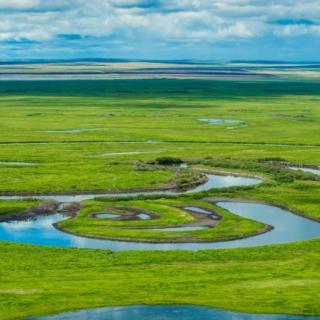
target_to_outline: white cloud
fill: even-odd
[[[0,41],[19,41],[26,40],[42,42],[61,39],[61,35],[66,35],[64,42],[68,42],[67,35],[79,35],[92,46],[101,46],[108,47],[118,42],[118,46],[136,47],[142,42],[148,42],[156,46],[167,43],[212,43],[252,39],[262,39],[266,37],[278,37],[282,38],[306,35],[319,36],[320,12],[320,0],[303,1],[299,0],[202,0],[68,0],[0,0]],[[311,21],[310,25],[289,23],[299,19],[303,21]],[[89,42],[88,38],[94,39],[96,37],[103,39]]]
[[[26,9],[38,6],[40,3],[40,1],[38,0],[0,0],[0,9]]]

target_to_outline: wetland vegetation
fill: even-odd
[[[205,190],[181,195],[143,195],[130,197],[87,200],[74,218],[58,222],[59,226],[77,234],[126,240],[209,241],[246,236],[266,231],[266,224],[242,217],[212,203],[207,199],[228,199],[261,202],[283,207],[301,216],[320,221],[320,177],[310,172],[289,169],[293,167],[317,168],[320,164],[320,83],[316,80],[225,81],[221,80],[162,80],[65,81],[0,81],[0,111],[7,116],[0,118],[0,191],[2,195],[37,194],[92,192],[171,188],[203,184],[204,173],[249,175],[263,178],[262,184]],[[209,306],[245,312],[320,315],[320,265],[319,239],[253,248],[192,251],[111,251],[90,249],[45,247],[16,243],[0,241],[0,320],[10,320],[93,307],[148,304],[188,304]],[[148,230],[182,226],[200,226],[196,217],[183,208],[194,206],[222,216],[210,228],[178,231]],[[0,217],[16,216],[39,204],[37,200],[0,200]],[[198,119],[240,119],[249,126],[240,126],[235,130],[225,130],[231,124],[207,125]],[[106,213],[130,215],[128,219],[97,218],[93,215]],[[38,221],[37,229],[44,228],[45,219]],[[137,214],[148,214],[151,219],[140,219]],[[6,225],[19,231],[19,224]],[[36,164],[32,165],[14,165],[15,163]]]

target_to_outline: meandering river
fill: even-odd
[[[124,250],[192,250],[248,247],[268,245],[303,240],[320,237],[320,224],[316,222],[297,215],[287,210],[267,204],[238,201],[218,200],[213,200],[218,206],[240,216],[258,221],[273,226],[272,230],[263,234],[241,239],[228,241],[201,243],[143,243],[94,239],[77,236],[63,232],[55,228],[54,224],[68,218],[61,214],[43,215],[24,221],[0,222],[0,240],[41,245],[65,247],[92,248],[106,249],[115,251]],[[49,317],[29,318],[29,320],[106,320],[188,320],[254,320],[320,320],[320,317],[291,316],[283,315],[256,315],[231,312],[212,308],[192,306],[146,306],[139,306],[92,309],[66,313]],[[208,181],[204,184],[186,192],[198,192],[218,188],[246,185],[252,185],[262,182],[258,179],[229,176],[208,175]],[[35,196],[39,199],[53,199],[62,202],[80,201],[97,197],[114,196],[127,196],[126,192],[117,194],[101,194]],[[128,195],[147,194],[159,194],[163,193],[171,194],[175,191],[154,191],[137,193]],[[9,197],[1,197],[0,199],[22,199],[31,197],[11,196]]]
[[[63,232],[55,228],[53,225],[67,218],[61,214],[57,214],[46,216],[45,215],[24,221],[20,221],[4,222],[0,223],[0,240],[41,245],[68,247],[109,249],[113,251],[128,250],[194,250],[228,248],[250,247],[283,243],[311,239],[311,238],[320,237],[320,223],[305,218],[294,214],[287,210],[266,204],[243,202],[218,201],[217,205],[243,217],[253,219],[269,225],[273,226],[272,230],[263,234],[236,240],[228,241],[200,243],[150,243],[118,241],[104,240],[87,238],[74,235]]]
[[[212,189],[216,189],[232,187],[239,186],[250,186],[255,185],[261,183],[261,179],[257,178],[238,176],[230,175],[226,175],[206,174],[207,178],[207,182],[203,184],[193,188],[185,192],[181,192],[173,190],[157,191],[148,191],[126,192],[121,192],[117,193],[111,192],[92,194],[88,193],[75,195],[26,195],[22,196],[18,195],[8,196],[0,196],[0,200],[17,200],[30,199],[30,198],[42,200],[50,199],[55,200],[59,202],[76,202],[102,197],[122,197],[129,196],[146,195],[169,194],[174,194],[193,193],[205,191]]]

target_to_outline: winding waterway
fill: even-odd
[[[222,208],[243,217],[256,220],[269,225],[274,226],[272,230],[263,234],[237,240],[216,242],[198,243],[150,243],[136,242],[116,241],[86,238],[63,232],[54,227],[54,224],[67,218],[61,214],[56,214],[47,216],[43,215],[35,218],[24,221],[20,221],[4,222],[0,223],[0,240],[41,245],[68,247],[109,249],[113,251],[128,250],[194,250],[228,248],[250,247],[283,243],[311,239],[311,238],[320,237],[320,223],[305,218],[294,214],[287,210],[274,206],[266,204],[243,202],[219,201],[215,203]]]
[[[109,192],[101,193],[93,194],[95,193],[90,193],[74,195],[26,195],[0,196],[0,200],[17,200],[30,199],[30,198],[42,200],[48,199],[55,200],[59,202],[76,202],[102,197],[122,197],[129,196],[146,195],[169,194],[195,193],[212,189],[216,189],[232,187],[237,186],[250,186],[255,185],[261,183],[261,179],[249,177],[238,176],[228,175],[224,175],[206,174],[207,178],[207,182],[203,184],[193,188],[185,192],[181,192],[173,190],[155,191],[148,191],[126,192],[113,193]]]
[[[193,250],[249,247],[284,243],[320,237],[320,224],[295,214],[287,210],[267,204],[237,201],[221,200],[212,199],[218,206],[240,216],[262,222],[273,227],[271,231],[258,235],[246,238],[228,241],[201,243],[144,243],[93,239],[77,236],[60,231],[53,225],[68,218],[61,214],[47,215],[41,215],[29,220],[4,222],[0,223],[0,240],[31,244],[63,247],[94,248],[106,249],[114,251],[125,250]],[[320,317],[291,316],[283,315],[256,315],[232,312],[212,308],[192,306],[152,306],[144,305],[142,306],[118,307],[82,310],[58,315],[38,318],[31,318],[27,320],[90,320],[183,320],[254,320],[320,320]],[[220,188],[238,185],[252,185],[262,182],[258,179],[229,176],[208,175],[208,181],[204,184],[186,192],[199,192],[215,188]],[[61,202],[80,201],[97,197],[114,196],[125,196],[129,194],[123,193],[119,194],[79,195],[40,196],[34,197],[40,199],[54,199]],[[163,193],[171,194],[175,191],[155,191],[151,192],[134,193],[138,194],[159,194]],[[19,199],[27,197],[16,196],[12,197],[1,197],[1,199]],[[203,214],[207,215],[211,212],[203,210]]]

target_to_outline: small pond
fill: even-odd
[[[141,213],[137,215],[138,218],[142,220],[150,220],[151,219],[150,215],[143,213]]]
[[[18,166],[35,166],[39,165],[37,163],[27,162],[22,162],[6,161],[0,161],[0,165]]]
[[[218,125],[219,124],[231,124],[244,123],[244,122],[240,120],[228,119],[199,119],[199,121],[204,122],[210,124]]]
[[[118,218],[119,216],[118,214],[108,213],[100,213],[93,215],[97,218],[105,219],[109,219]]]
[[[232,125],[225,128],[227,130],[232,130],[237,129],[244,128],[248,126],[247,122],[241,120],[229,119],[199,119],[199,121],[204,122],[211,125],[219,125],[228,124]]]

